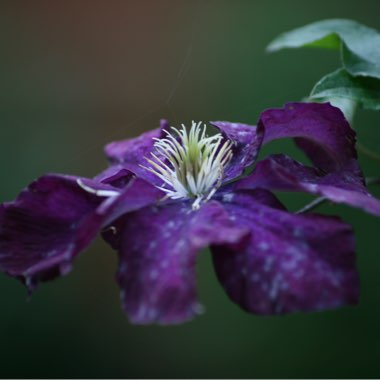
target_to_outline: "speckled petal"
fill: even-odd
[[[119,165],[135,174],[139,177],[155,184],[159,184],[158,178],[147,170],[143,169],[140,165],[146,166],[147,164],[145,157],[149,157],[150,153],[153,149],[154,142],[153,138],[163,138],[164,136],[163,129],[168,130],[169,126],[168,122],[165,120],[161,120],[160,124],[160,128],[155,129],[148,132],[144,133],[138,137],[109,143],[105,148],[105,153],[107,157],[112,165]]]
[[[358,275],[355,267],[354,240],[352,229],[337,218],[314,215],[296,215],[269,206],[271,195],[265,206],[262,202],[266,190],[241,190],[236,192],[224,206],[230,216],[236,223],[250,228],[251,232],[250,239],[244,248],[220,245],[212,248],[214,263],[217,275],[229,297],[247,311],[258,314],[282,314],[302,311],[307,312],[334,308],[358,303],[359,285]]]
[[[104,202],[96,209],[96,213],[102,217],[102,226],[109,226],[114,221],[124,214],[143,208],[149,205],[153,207],[157,207],[165,197],[165,193],[157,188],[155,186],[144,180],[139,178],[133,178],[128,184],[120,193],[119,196],[111,198],[106,202]]]
[[[21,193],[15,201],[5,203],[0,205],[0,270],[20,279],[32,290],[39,281],[49,280],[57,276],[66,274],[71,268],[71,262],[76,254],[87,246],[96,234],[98,229],[93,220],[89,217],[104,198],[98,197],[83,190],[77,183],[77,177],[56,175],[46,175],[37,180]]]
[[[190,203],[169,203],[158,206],[148,207],[127,215],[119,223],[122,227],[121,235],[117,244],[113,241],[113,246],[119,249],[119,267],[117,275],[117,279],[121,289],[121,298],[123,307],[131,322],[138,324],[175,324],[189,320],[202,310],[197,299],[195,266],[197,255],[201,249],[211,244],[220,244],[237,243],[248,233],[245,227],[236,227],[234,223],[229,220],[227,215],[219,203],[212,201],[201,206],[200,210],[192,212]]]
[[[284,108],[276,109],[268,109],[262,113],[258,125],[260,125],[265,129],[264,144],[277,139],[286,138],[295,138],[296,143],[306,154],[316,166],[326,171],[334,171],[345,165],[346,161],[356,158],[355,143],[355,133],[350,127],[343,114],[340,109],[332,106],[328,103],[288,103]]]
[[[234,143],[233,148],[233,157],[225,172],[225,181],[227,181],[237,177],[242,174],[245,168],[253,164],[258,154],[263,138],[263,129],[260,125],[259,127],[238,123],[224,122],[218,121],[214,121],[209,123],[216,127],[221,132],[225,139],[230,140]]]
[[[349,161],[338,171],[331,173],[325,173],[315,168],[305,166],[285,155],[273,155],[258,163],[253,173],[235,185],[238,188],[262,188],[286,191],[302,191],[324,197],[336,203],[341,203],[360,208],[373,215],[380,216],[380,201],[369,194],[364,184],[363,178],[359,167],[357,161],[353,159]]]

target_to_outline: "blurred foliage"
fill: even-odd
[[[354,77],[349,74],[343,69],[339,69],[325,76],[315,85],[310,95],[310,99],[315,99],[342,98],[346,98],[351,100],[358,104],[365,109],[380,110],[380,80],[374,78],[362,77]]]
[[[323,77],[312,89],[309,99],[316,101],[327,101],[335,98],[342,99],[347,99],[366,109],[380,110],[380,33],[373,29],[352,20],[338,19],[329,19],[315,22],[288,32],[283,33],[268,45],[267,51],[274,52],[286,48],[295,48],[308,47],[339,50],[342,63],[341,68]],[[348,109],[348,114],[352,116],[354,109]]]
[[[353,76],[368,76],[380,79],[380,48],[380,33],[376,30],[368,27],[352,20],[342,19],[329,19],[327,20],[321,20],[282,34],[268,45],[267,51],[276,51],[285,48],[289,48],[310,47],[341,50],[341,57],[344,68]]]

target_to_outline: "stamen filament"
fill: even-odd
[[[151,157],[145,159],[150,166],[141,166],[162,180],[164,184],[158,188],[165,192],[167,196],[173,199],[188,199],[195,198],[192,206],[193,210],[199,209],[202,202],[210,200],[222,183],[224,176],[225,169],[231,161],[233,154],[231,141],[223,141],[223,136],[219,133],[212,136],[207,136],[205,124],[193,122],[188,133],[183,123],[180,129],[171,126],[171,132],[165,130],[165,137],[161,139],[154,138],[154,142],[155,152],[151,152]]]

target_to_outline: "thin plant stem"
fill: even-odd
[[[297,211],[296,214],[300,214],[305,213],[311,211],[322,204],[326,202],[328,200],[324,197],[320,197],[315,199],[314,200],[306,205],[302,208]]]
[[[356,146],[358,151],[369,158],[378,162],[380,162],[380,154],[377,153],[368,148],[362,144],[358,142],[357,142]]]
[[[374,185],[379,185],[380,183],[380,178],[373,177],[369,177],[368,179],[367,177],[365,181],[367,186]]]

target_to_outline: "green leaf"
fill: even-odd
[[[367,27],[352,20],[342,19],[330,19],[313,23],[282,34],[269,44],[267,51],[272,52],[287,48],[312,47],[330,49],[342,49],[342,57],[343,65],[350,74],[354,76],[368,76],[380,79],[380,33],[374,29]]]
[[[342,52],[342,60],[345,67],[347,71],[349,71],[351,75],[358,76],[363,76],[372,77],[380,79],[380,37],[377,42],[376,41],[377,45],[373,45],[372,49],[373,53],[372,61],[370,62],[357,55],[347,48],[348,47],[343,43]]]
[[[375,110],[380,110],[380,80],[375,78],[361,77],[354,77],[348,73],[343,69],[338,69],[338,70],[322,78],[314,87],[309,98],[312,100],[316,100],[334,98],[346,98],[358,103],[363,108]]]

